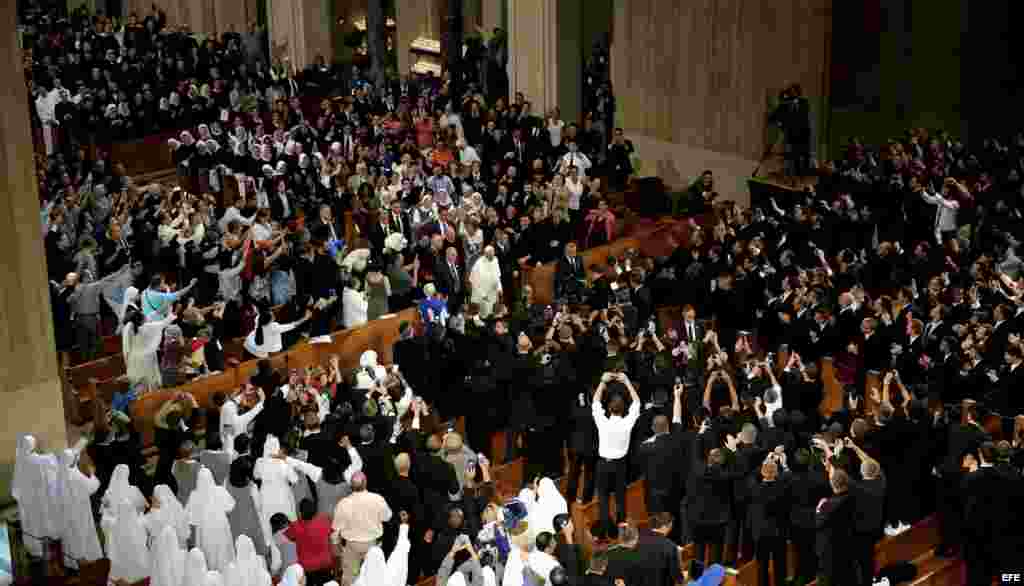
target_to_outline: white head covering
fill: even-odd
[[[189,519],[183,507],[168,485],[161,484],[154,487],[154,495],[159,501],[159,507],[150,511],[149,516],[161,525],[172,528],[178,537],[180,543],[185,543],[190,535],[190,528]]]
[[[119,311],[118,316],[119,322],[123,320],[128,307],[132,307],[139,308],[140,291],[135,286],[129,286],[125,291],[124,299]]]
[[[239,571],[245,580],[246,585],[254,585],[260,582],[261,575],[266,572],[266,564],[264,559],[258,555],[255,549],[254,543],[250,537],[244,534],[238,536],[236,540],[236,562]]]
[[[224,586],[248,586],[248,582],[246,577],[236,562],[231,562],[223,570],[222,575]]]
[[[128,500],[133,504],[137,513],[144,505],[145,500],[138,488],[130,484],[130,468],[125,464],[120,464],[115,467],[113,472],[106,492],[103,499],[106,504],[108,512],[115,513],[119,509],[121,501]]]
[[[300,581],[305,575],[304,569],[298,564],[293,564],[286,569],[278,586],[300,586]]]
[[[554,532],[553,520],[556,515],[568,512],[567,502],[559,492],[553,481],[549,478],[543,478],[539,481],[536,494],[537,500],[529,510],[529,529],[531,533],[531,540],[544,531]]]
[[[185,566],[186,556],[185,551],[179,547],[177,532],[171,526],[165,526],[158,536],[152,551],[153,565],[150,586],[182,586],[185,575],[186,564]]]
[[[497,586],[497,578],[494,570],[489,566],[484,567],[482,572],[483,580],[483,586]]]
[[[205,555],[199,548],[194,548],[188,552],[186,565],[184,575],[183,586],[190,586],[198,584],[203,584],[208,570]]]
[[[277,437],[272,435],[268,435],[265,441],[263,451],[263,458],[273,458],[281,451],[280,443]]]
[[[150,575],[150,553],[147,547],[146,531],[142,518],[135,505],[129,498],[118,501],[116,512],[116,519],[109,533],[106,546],[111,565],[109,576],[112,579],[123,579],[131,583],[139,581]]]
[[[199,470],[195,489],[191,493],[185,511],[192,525],[198,526],[210,521],[216,515],[224,515],[232,508],[231,497],[223,487],[216,485],[211,471],[204,466]]]
[[[390,579],[383,551],[378,546],[374,546],[368,551],[358,576],[353,586],[379,586],[377,585],[391,586]]]
[[[211,570],[207,572],[205,578],[203,582],[203,586],[226,586],[224,580],[222,576],[219,572]]]
[[[467,586],[466,581],[464,575],[460,571],[456,570],[450,576],[445,586]]]

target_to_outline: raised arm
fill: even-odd
[[[674,397],[672,419],[673,424],[682,424],[682,397],[684,390],[684,385],[680,382],[675,385],[674,390]]]

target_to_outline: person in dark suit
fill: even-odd
[[[377,441],[374,426],[370,423],[365,423],[359,427],[359,444],[356,448],[363,462],[363,471],[367,479],[367,489],[387,497],[390,493],[392,482],[396,473],[391,446],[387,441]]]
[[[941,479],[939,483],[939,500],[937,504],[937,511],[940,524],[940,542],[936,549],[936,556],[947,557],[952,556],[957,545],[961,543],[963,536],[961,527],[963,506],[961,487],[963,476],[961,468],[964,454],[980,445],[987,438],[987,434],[978,422],[977,402],[971,399],[966,399],[961,402],[961,420],[949,424],[947,429],[946,452],[941,465]]]
[[[779,477],[779,469],[784,459],[783,455],[771,452],[760,468],[760,481],[753,483],[750,490],[749,511],[751,534],[754,541],[759,573],[759,584],[769,584],[769,562],[773,561],[775,584],[783,584],[787,576],[786,561],[786,528],[788,524],[789,506],[787,485]]]
[[[671,586],[677,583],[681,575],[679,546],[668,537],[673,528],[673,519],[671,514],[666,512],[650,514],[648,528],[640,530],[638,549],[639,556],[644,561],[648,568],[650,582],[644,582],[655,586]]]
[[[377,219],[371,223],[371,227],[367,236],[371,246],[371,250],[374,257],[380,257],[383,253],[386,239],[394,230],[391,224],[391,217],[390,213],[382,212],[376,212]]]
[[[435,267],[434,278],[439,292],[445,294],[448,299],[448,308],[451,315],[457,315],[460,311],[464,296],[464,285],[465,279],[464,271],[459,265],[458,253],[454,247],[449,246],[445,253],[445,262],[439,267]]]
[[[834,496],[821,499],[816,508],[815,516],[816,534],[816,552],[819,560],[818,584],[839,585],[852,584],[852,531],[855,524],[856,511],[855,502],[849,494],[849,478],[846,472],[839,468],[834,468],[829,465],[829,480]]]
[[[788,481],[790,503],[788,523],[791,537],[797,552],[797,566],[795,574],[804,584],[812,581],[817,573],[818,559],[815,543],[816,535],[815,514],[818,503],[830,493],[824,470],[806,447],[796,450],[791,466],[791,474]]]
[[[655,435],[640,444],[640,454],[643,459],[646,490],[645,499],[648,513],[663,513],[677,510],[679,500],[681,479],[686,478],[689,473],[688,468],[680,469],[679,463],[688,463],[690,455],[685,453],[684,437],[685,429],[682,423],[682,383],[676,383],[674,390],[673,414],[671,422],[663,415],[657,415],[652,423]]]
[[[861,480],[851,482],[850,491],[857,514],[853,531],[854,557],[853,561],[859,577],[859,584],[872,584],[874,580],[874,557],[875,545],[882,536],[887,488],[887,481],[878,462],[873,459],[848,437],[845,441],[845,446],[855,452],[861,461],[860,470]]]
[[[700,450],[694,450],[698,454],[694,459],[695,473],[690,475],[687,491],[688,501],[688,514],[692,527],[696,554],[698,558],[702,557],[706,549],[710,548],[710,563],[718,563],[722,558],[727,526],[732,520],[733,483],[737,478],[734,468],[727,463],[725,450],[734,452],[738,443],[738,435],[735,430],[727,429],[722,434],[725,439],[725,447],[710,450],[705,463]]]
[[[401,201],[397,200],[391,202],[389,213],[389,223],[392,230],[402,234],[408,243],[413,243],[412,223],[407,213],[403,211]]]
[[[585,274],[582,260],[577,254],[577,246],[575,242],[570,242],[565,245],[565,254],[557,261],[554,282],[554,294],[556,299],[581,300],[584,288]]]
[[[1011,521],[1015,521],[1012,516],[1007,514],[1011,510],[1011,495],[1008,489],[1011,483],[994,467],[995,447],[991,442],[986,442],[976,449],[969,450],[962,460],[967,471],[962,482],[964,506],[964,538],[963,557],[967,566],[967,584],[990,584],[993,577],[1001,570],[1006,544],[1006,536],[1012,534]]]
[[[585,392],[580,392],[573,402],[570,411],[570,429],[568,445],[569,473],[566,496],[569,501],[575,499],[577,503],[584,504],[589,502],[593,499],[595,488],[595,470],[597,463],[597,430],[593,420],[590,401]],[[583,478],[582,493],[578,493],[581,474]]]

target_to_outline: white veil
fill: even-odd
[[[204,583],[208,570],[205,555],[199,548],[194,548],[188,552],[187,559],[187,564],[185,568],[184,575],[183,586],[192,586]]]
[[[164,526],[157,539],[152,550],[152,563],[153,563],[150,586],[182,586],[185,575],[186,565],[186,553],[180,548],[177,533],[172,526]]]
[[[393,586],[389,579],[388,569],[383,551],[379,546],[374,546],[368,551],[361,568],[358,576],[352,586]]]
[[[187,542],[191,532],[189,518],[180,502],[171,490],[169,486],[162,484],[154,487],[154,495],[159,501],[159,507],[148,514],[161,525],[173,528],[181,544]]]
[[[129,499],[122,499],[116,510],[116,518],[109,533],[107,551],[111,566],[110,579],[123,579],[129,582],[136,582],[149,576],[151,568],[146,532],[141,516],[134,504]]]

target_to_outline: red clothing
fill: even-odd
[[[332,568],[334,564],[329,538],[332,528],[330,519],[325,515],[317,515],[312,520],[306,521],[299,520],[291,524],[285,531],[285,536],[296,544],[297,555],[299,563],[307,573]]]

